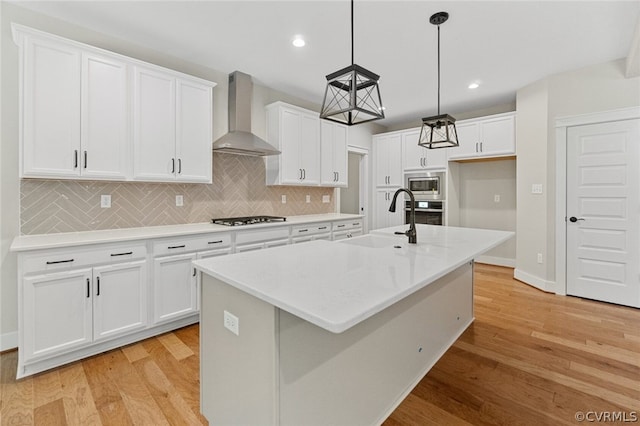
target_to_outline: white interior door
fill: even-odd
[[[567,137],[567,294],[640,308],[640,172],[640,119],[569,127]]]

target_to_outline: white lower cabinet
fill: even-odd
[[[196,253],[188,253],[171,256],[161,257],[154,259],[154,278],[153,283],[154,305],[154,323],[166,321],[192,314],[197,313],[197,282],[195,272],[191,264],[196,258]]]
[[[22,316],[23,320],[21,332],[22,344],[20,348],[20,353],[25,361],[56,354],[90,344],[92,340],[92,313],[91,290],[92,268],[84,268],[75,270],[45,274],[23,279],[23,288]]]
[[[146,259],[134,262],[104,266],[94,268],[93,275],[93,317],[94,341],[102,340],[125,334],[145,327],[147,323],[147,290]]]
[[[376,192],[376,197],[375,204],[376,214],[374,218],[375,221],[373,229],[385,228],[400,225],[404,223],[404,213],[405,203],[404,194],[399,194],[396,203],[396,212],[389,212],[389,208],[393,199],[396,189],[392,188],[393,189],[378,189]]]
[[[145,327],[147,322],[146,311],[146,260],[115,264],[92,268],[87,268],[43,274],[25,278],[23,282],[23,298],[22,307],[24,360],[30,360],[57,354],[121,335]]]
[[[332,223],[332,240],[335,241],[347,238],[351,238],[357,236],[363,235],[363,221],[360,217],[359,219],[346,220]]]

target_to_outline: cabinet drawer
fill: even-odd
[[[317,223],[315,224],[302,225],[292,226],[292,237],[294,238],[299,236],[302,237],[306,235],[313,235],[321,233],[328,233],[331,229],[331,223]]]
[[[259,230],[251,231],[241,231],[236,234],[236,245],[267,241],[288,239],[289,235],[289,231],[288,227],[279,227],[275,228],[271,228]]]
[[[338,231],[342,231],[357,228],[361,228],[363,224],[363,222],[361,218],[356,218],[358,219],[345,220],[337,222],[334,222],[333,225],[332,229],[334,232]]]
[[[170,254],[177,254],[195,251],[211,250],[230,247],[231,243],[231,233],[213,233],[211,234],[186,237],[157,240],[153,242],[153,256],[160,256]]]
[[[25,254],[23,258],[23,273],[28,274],[36,272],[45,272],[62,270],[76,268],[80,266],[101,264],[135,260],[145,258],[147,253],[146,243],[136,243],[129,245],[117,245],[81,246],[72,248],[55,250],[46,250]]]

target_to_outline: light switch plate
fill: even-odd
[[[101,208],[110,208],[111,206],[111,195],[101,195]]]

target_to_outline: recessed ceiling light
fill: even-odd
[[[305,46],[306,43],[302,36],[298,35],[296,37],[295,35],[292,41],[293,46],[297,47],[301,47]]]
[[[479,83],[475,82],[470,84],[469,84],[468,88],[471,89],[475,89],[479,87]]]

